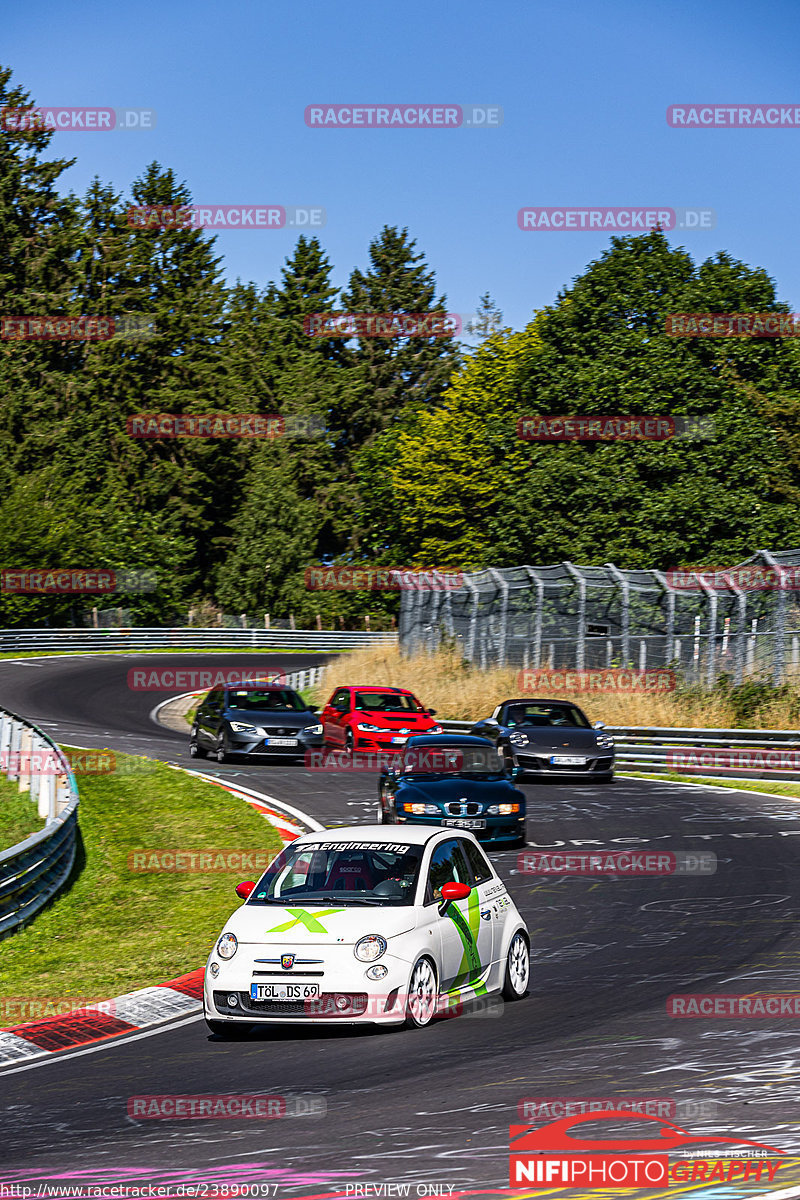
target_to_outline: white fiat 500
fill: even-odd
[[[529,984],[529,932],[506,889],[472,834],[433,827],[359,826],[305,834],[283,849],[258,883],[240,883],[235,891],[246,902],[233,913],[210,955],[205,970],[204,1011],[211,1032],[226,1037],[242,1035],[261,1022],[333,1024],[371,1022],[421,1027],[479,997],[500,992],[507,1001],[522,998]]]

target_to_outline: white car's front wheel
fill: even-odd
[[[418,959],[413,968],[409,985],[409,991],[406,1006],[406,1026],[413,1028],[423,1028],[431,1022],[435,1013],[438,992],[435,966],[429,958],[423,956]]]
[[[512,939],[507,956],[505,979],[502,992],[504,999],[511,1001],[521,999],[527,990],[530,972],[530,951],[526,936],[519,930]]]

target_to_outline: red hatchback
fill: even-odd
[[[442,727],[433,720],[435,710],[425,709],[411,692],[401,688],[370,686],[346,686],[335,690],[321,713],[324,741],[327,746],[340,747],[350,750],[390,750],[405,745],[408,737],[423,733],[443,733]]]

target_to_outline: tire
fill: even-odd
[[[249,1035],[250,1026],[242,1024],[237,1024],[213,1020],[206,1018],[206,1024],[210,1032],[224,1040],[241,1040]]]
[[[521,999],[527,991],[530,973],[530,950],[528,941],[524,933],[519,929],[512,939],[507,953],[505,976],[502,991],[502,995],[505,1000],[514,1001]]]
[[[190,737],[189,754],[191,758],[204,758],[207,756],[205,750],[200,747],[195,737]]]
[[[614,773],[613,772],[595,776],[595,781],[601,783],[610,784],[614,779]]]
[[[385,808],[381,797],[378,798],[378,811],[377,813],[378,823],[382,825],[388,825],[392,823],[390,817]]]
[[[420,1029],[430,1024],[435,1014],[438,995],[437,977],[434,964],[428,956],[423,955],[414,963],[409,983],[409,991],[406,1007],[405,1027]]]
[[[224,733],[220,738],[218,745],[216,749],[211,756],[218,764],[224,764],[228,759],[228,758]]]

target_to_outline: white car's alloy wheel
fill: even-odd
[[[412,972],[406,1009],[408,1025],[420,1028],[428,1025],[434,1016],[437,997],[436,973],[430,959],[422,956],[416,963]]]
[[[530,969],[530,954],[528,944],[522,932],[517,932],[511,942],[507,957],[506,977],[503,992],[504,997],[510,1000],[522,998],[528,988]]]

